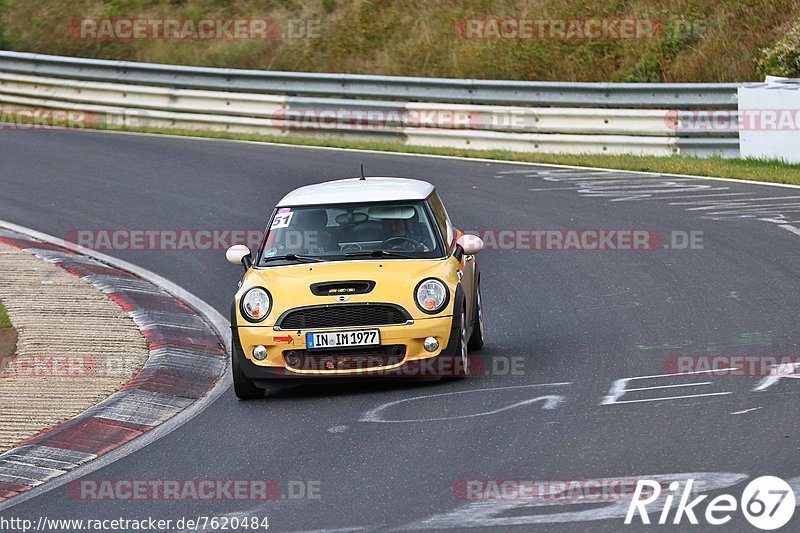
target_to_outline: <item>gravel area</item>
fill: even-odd
[[[73,417],[112,394],[128,383],[144,364],[149,354],[146,341],[133,321],[121,307],[87,282],[29,253],[0,243],[0,294],[17,333],[16,352],[0,373],[0,453],[45,429]]]

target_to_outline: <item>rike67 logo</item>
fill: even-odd
[[[794,514],[795,506],[795,495],[790,485],[782,479],[772,476],[762,476],[751,481],[745,488],[739,501],[730,494],[719,495],[706,502],[708,495],[700,494],[692,498],[694,479],[688,479],[682,489],[679,480],[669,483],[666,495],[662,495],[662,486],[658,481],[645,479],[638,481],[624,523],[629,524],[633,523],[637,514],[643,524],[651,524],[650,512],[658,517],[654,520],[658,525],[689,523],[695,525],[700,524],[698,517],[703,518],[707,524],[716,526],[728,523],[732,518],[733,514],[740,510],[751,525],[762,530],[775,530],[787,524]],[[653,505],[661,510],[648,509],[648,505]],[[676,501],[677,505],[672,513]]]

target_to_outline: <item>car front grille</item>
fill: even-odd
[[[402,307],[393,304],[375,303],[358,303],[356,304],[335,304],[304,307],[291,310],[285,313],[278,319],[276,326],[284,330],[294,330],[324,328],[373,326],[404,324],[412,318]]]
[[[342,348],[330,350],[307,350],[301,349],[284,351],[283,355],[287,366],[296,370],[313,370],[317,371],[344,370],[359,370],[396,365],[404,360],[406,352],[406,345],[388,345],[383,346],[360,348]]]

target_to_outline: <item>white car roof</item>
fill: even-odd
[[[302,206],[404,200],[425,200],[434,190],[433,185],[424,181],[405,178],[377,177],[367,177],[366,179],[352,178],[332,181],[301,187],[289,193],[278,202],[277,207]]]

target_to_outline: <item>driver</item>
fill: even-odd
[[[406,220],[398,218],[388,218],[382,220],[383,230],[385,236],[384,241],[385,242],[391,239],[398,239],[390,244],[390,249],[412,251],[428,251],[427,246],[419,242],[410,235],[408,230]]]
[[[408,237],[408,234],[405,222],[401,219],[385,219],[382,221],[384,234],[386,236],[385,240],[394,237]]]

